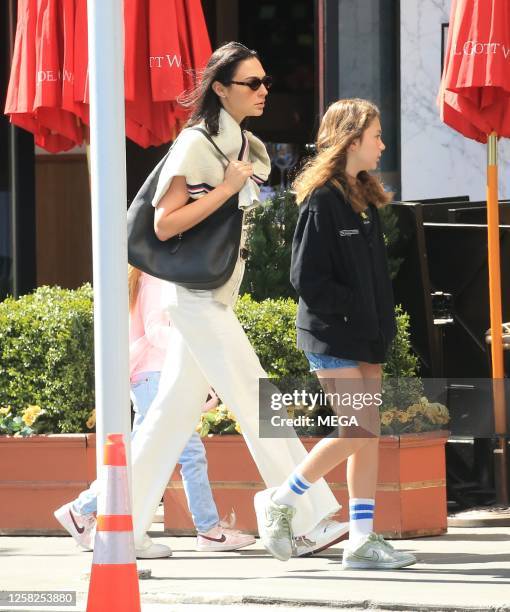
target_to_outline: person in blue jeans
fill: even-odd
[[[163,282],[130,266],[129,271],[130,306],[130,379],[134,416],[132,431],[133,438],[144,419],[157,393],[168,340],[169,319],[161,307],[161,291]],[[188,504],[197,533],[197,551],[225,551],[236,550],[252,544],[256,541],[251,535],[245,534],[221,524],[208,479],[206,452],[200,437],[196,431],[191,437],[179,459],[182,481]],[[57,509],[54,515],[80,546],[87,549],[92,549],[96,518],[99,484],[97,480],[74,500]],[[153,558],[171,555],[171,549],[165,545],[155,543],[146,535],[143,548],[136,549],[137,558]],[[205,410],[216,406],[217,398],[211,390],[211,399],[205,404]]]

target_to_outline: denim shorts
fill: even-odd
[[[314,353],[305,351],[305,353],[310,365],[310,372],[326,369],[349,368],[354,368],[359,366],[359,362],[352,360],[333,356],[325,354]]]

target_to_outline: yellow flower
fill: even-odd
[[[386,426],[390,425],[393,419],[393,415],[391,409],[387,411],[383,412],[381,416],[381,424]]]
[[[407,410],[408,413],[411,419],[415,417],[419,414],[421,410],[421,406],[418,404],[412,404]]]
[[[236,419],[235,415],[229,410],[227,412],[227,418],[233,421],[237,420]]]
[[[86,427],[90,429],[91,429],[95,426],[96,422],[96,412],[95,408],[90,412],[88,420],[86,422]]]
[[[398,419],[401,423],[405,423],[409,422],[410,418],[408,412],[404,411],[400,411],[399,416],[398,414]]]
[[[236,422],[235,427],[235,429],[239,434],[243,434],[242,433],[240,426],[238,422]]]
[[[430,405],[432,414],[431,420],[436,424],[440,425],[445,424],[449,422],[449,415],[448,411],[446,407],[439,403],[435,403]]]
[[[22,419],[25,425],[29,426],[33,425],[33,424],[40,414],[44,412],[39,406],[35,405],[30,405],[22,412]]]
[[[0,408],[0,415],[7,416],[11,413],[11,407],[9,406],[5,407]]]

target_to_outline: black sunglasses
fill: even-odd
[[[255,77],[251,78],[246,81],[236,81],[232,80],[225,84],[236,84],[246,86],[250,88],[251,90],[256,91],[263,85],[268,91],[271,87],[273,82],[273,77],[267,75],[262,78]]]

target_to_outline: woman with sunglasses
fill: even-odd
[[[210,385],[236,415],[253,458],[266,484],[273,487],[306,456],[306,451],[296,436],[280,439],[259,439],[259,379],[268,378],[232,309],[244,272],[243,237],[238,261],[231,278],[216,290],[190,290],[170,282],[166,283],[164,301],[173,323],[158,393],[132,444],[134,529],[136,548],[151,544],[144,536],[179,456],[198,421],[202,404]],[[197,88],[186,99],[192,110],[187,126],[174,144],[160,175],[153,203],[155,208],[154,231],[162,242],[193,227],[217,210],[230,198],[238,193],[238,206],[245,211],[258,205],[259,185],[265,181],[270,171],[270,162],[263,143],[243,128],[245,118],[262,116],[271,82],[255,52],[233,41],[216,50],[210,58]],[[346,526],[327,519],[340,507],[323,479],[296,510],[296,536],[303,536],[297,554],[305,554],[332,544],[345,534]],[[217,150],[208,140],[195,126],[205,129],[212,138]],[[226,169],[223,155],[230,160]]]

